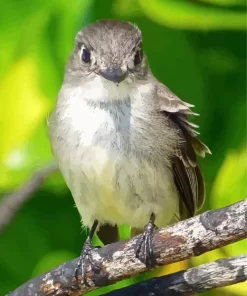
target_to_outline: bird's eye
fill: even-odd
[[[141,49],[137,51],[134,57],[134,65],[137,66],[141,62],[143,57],[143,53]]]
[[[82,61],[85,63],[90,63],[91,59],[91,55],[89,50],[85,48],[83,48],[81,56]]]

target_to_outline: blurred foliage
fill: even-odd
[[[216,208],[223,207],[238,201],[242,199],[247,196],[247,185],[246,181],[247,165],[247,150],[246,148],[237,153],[235,152],[230,152],[226,157],[219,171],[212,188],[210,199],[210,208]],[[206,253],[199,257],[195,257],[191,259],[193,265],[199,265],[208,262],[214,261],[220,258],[230,257],[234,254],[235,256],[246,253],[246,246],[247,248],[246,240],[242,240],[233,244],[225,246],[219,249]],[[236,285],[222,288],[220,289],[225,293],[230,292],[234,295],[246,295],[247,287],[247,283],[241,283]]]
[[[197,30],[200,29],[206,30],[211,29],[211,30],[226,29],[231,30],[246,29],[246,13],[244,10],[236,11],[227,9],[223,6],[209,6],[199,5],[194,1],[182,1],[160,0],[118,0],[115,6],[115,11],[117,15],[122,16],[128,15],[129,11],[134,12],[138,6],[145,15],[154,21],[164,25],[177,28]],[[234,4],[243,4],[243,1],[233,1],[221,0],[222,3],[226,5],[226,2]],[[216,0],[210,0],[214,4],[221,4]],[[205,2],[210,2],[204,0]]]
[[[224,206],[246,197],[246,176],[247,154],[245,147],[246,139],[246,2],[241,0],[203,0],[199,1],[137,0],[77,0],[71,1],[61,0],[45,1],[12,0],[1,1],[0,36],[1,40],[0,57],[0,184],[1,194],[14,190],[37,168],[53,159],[47,135],[47,125],[46,121],[55,102],[57,93],[62,82],[65,63],[73,46],[75,33],[82,27],[88,23],[101,18],[119,18],[135,22],[143,31],[144,45],[153,73],[179,96],[185,101],[195,104],[195,110],[202,115],[194,121],[200,124],[201,137],[209,146],[213,154],[201,162],[207,185],[208,196],[203,210]],[[60,175],[51,179],[45,185],[21,210],[4,232],[0,234],[0,296],[4,294],[31,278],[79,255],[86,233],[81,230],[80,219],[71,196]],[[242,253],[246,250],[246,240],[190,260],[159,269],[117,285],[119,287],[151,276],[169,273],[182,268],[187,268],[188,264],[196,265],[223,257],[232,256]],[[205,295],[246,295],[246,284],[241,284],[203,294]],[[128,227],[120,227],[121,238],[127,237],[129,232]],[[103,292],[95,291],[87,295],[98,295]]]

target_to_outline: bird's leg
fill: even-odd
[[[136,253],[136,258],[138,258],[141,262],[145,264],[147,268],[151,268],[155,267],[155,262],[153,246],[153,240],[154,232],[157,228],[155,224],[154,225],[155,219],[155,215],[153,212],[150,217],[150,221],[149,222],[144,228],[144,232],[141,237],[138,243]]]
[[[78,282],[78,276],[81,275],[81,276],[84,281],[85,285],[89,286],[86,279],[86,268],[88,262],[92,267],[92,270],[97,270],[101,268],[94,263],[96,262],[93,262],[92,253],[93,250],[98,248],[100,247],[94,247],[92,244],[92,239],[98,225],[98,220],[94,220],[94,222],[89,232],[89,234],[84,244],[82,249],[81,254],[77,263],[75,271],[75,276]]]

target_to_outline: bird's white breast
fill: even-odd
[[[82,217],[83,224],[90,226],[94,219],[104,222],[123,224],[128,224],[142,228],[148,221],[150,215],[153,211],[157,217],[157,225],[164,225],[170,222],[178,211],[178,197],[170,170],[164,165],[154,165],[147,159],[140,157],[142,148],[134,142],[132,131],[138,128],[137,119],[145,120],[145,115],[140,109],[140,103],[134,103],[138,97],[124,97],[121,104],[112,104],[105,108],[100,108],[93,104],[87,104],[90,94],[96,102],[103,93],[106,97],[112,95],[111,100],[114,101],[114,91],[120,96],[125,96],[130,92],[123,86],[117,93],[118,87],[112,84],[110,89],[105,89],[105,85],[96,84],[98,89],[92,92],[93,84],[89,85],[86,92],[82,92],[81,87],[63,91],[63,97],[68,98],[58,105],[56,123],[58,127],[51,134],[58,133],[52,136],[53,149],[58,159],[62,172],[75,200],[78,209]],[[126,102],[130,98],[131,104]],[[143,133],[143,137],[149,136]]]

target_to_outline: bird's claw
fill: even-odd
[[[150,222],[144,227],[144,232],[140,238],[138,242],[136,253],[136,258],[138,258],[141,262],[145,264],[147,268],[154,268],[156,264],[156,263],[154,255],[154,248],[153,243],[154,231],[158,228],[151,222]]]
[[[99,248],[100,247],[94,247],[91,243],[90,239],[87,239],[84,244],[81,254],[78,261],[76,265],[75,273],[75,277],[78,282],[79,280],[79,276],[81,276],[81,278],[86,286],[90,287],[89,283],[88,283],[86,274],[87,266],[90,265],[93,271],[98,272],[98,271],[100,268],[94,261],[92,255],[92,251]]]

